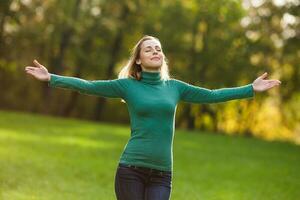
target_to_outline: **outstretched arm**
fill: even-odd
[[[236,99],[251,98],[255,96],[255,91],[264,91],[273,87],[280,84],[280,81],[276,80],[262,80],[266,77],[266,73],[256,79],[253,83],[244,86],[228,88],[214,89],[213,90],[189,84],[185,82],[177,80],[176,82],[180,97],[180,100],[187,102],[194,103],[214,103],[223,102]]]
[[[72,77],[64,76],[53,74],[48,72],[46,68],[35,60],[34,60],[33,64],[37,67],[27,66],[24,70],[39,80],[44,81],[48,81],[48,85],[51,87],[57,87],[61,88],[74,90],[83,94],[93,95],[105,97],[118,98],[124,98],[125,94],[124,84],[121,83],[125,79],[103,80],[96,80],[92,81],[81,79],[76,77]]]

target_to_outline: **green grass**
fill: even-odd
[[[37,199],[48,200],[83,199],[81,200],[96,199],[106,200],[115,199],[114,188],[114,178],[118,160],[130,134],[130,127],[113,124],[92,122],[30,114],[0,111],[0,199],[9,200]],[[267,142],[252,138],[233,137],[216,134],[195,134],[196,132],[187,132],[176,129],[174,143],[174,172],[171,199],[176,200],[267,200],[296,200],[300,198],[300,147],[292,144],[280,142]]]

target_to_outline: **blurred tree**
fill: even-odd
[[[128,116],[125,112],[127,108],[118,100],[114,101],[103,98],[85,96],[73,91],[52,90],[45,84],[24,76],[24,68],[35,58],[47,67],[51,73],[88,79],[113,79],[127,61],[131,48],[143,34],[154,35],[160,39],[169,63],[171,76],[198,86],[212,89],[238,86],[250,83],[265,70],[283,82],[280,89],[273,89],[265,94],[256,94],[255,101],[234,101],[222,104],[183,104],[178,107],[176,126],[194,129],[219,131],[229,134],[245,134],[270,139],[288,139],[300,142],[300,122],[299,62],[299,4],[295,1],[273,1],[269,0],[259,1],[246,0],[242,1],[228,0],[209,1],[205,0],[166,0],[162,1],[130,0],[113,1],[93,0],[78,0],[66,1],[50,0],[46,1],[34,0],[29,1],[8,0],[0,2],[0,89],[6,93],[0,97],[0,108],[38,112],[99,120],[114,120],[120,122],[128,122]]]
[[[8,16],[10,15],[10,11],[9,8],[12,2],[11,0],[4,0],[0,2],[0,46],[1,44],[0,49],[0,54],[3,50],[3,47],[2,46],[4,41],[3,38],[4,31],[4,27],[7,17]]]
[[[56,74],[61,74],[64,70],[63,65],[65,57],[66,52],[69,47],[71,39],[75,33],[75,26],[77,21],[80,9],[81,0],[74,0],[72,6],[70,6],[70,2],[66,3],[66,1],[58,1],[60,9],[62,7],[61,13],[63,17],[62,18],[59,23],[57,23],[52,34],[56,34],[58,37],[58,45],[57,49],[52,49],[50,53],[50,58],[48,67],[49,71]],[[49,100],[47,101],[52,102],[52,89],[47,86],[43,87],[44,100]],[[51,106],[44,106],[44,113],[51,113]],[[62,106],[59,106],[59,110],[62,110]],[[70,7],[73,8],[70,12]],[[58,104],[61,105],[63,104]]]

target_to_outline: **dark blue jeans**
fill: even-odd
[[[141,167],[131,166],[133,165],[127,165],[119,163],[115,177],[115,192],[118,200],[169,200],[171,195],[172,181],[172,172],[166,171],[161,171],[153,169]]]

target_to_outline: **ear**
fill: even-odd
[[[141,60],[139,59],[137,59],[136,62],[136,64],[140,65],[141,64]]]

